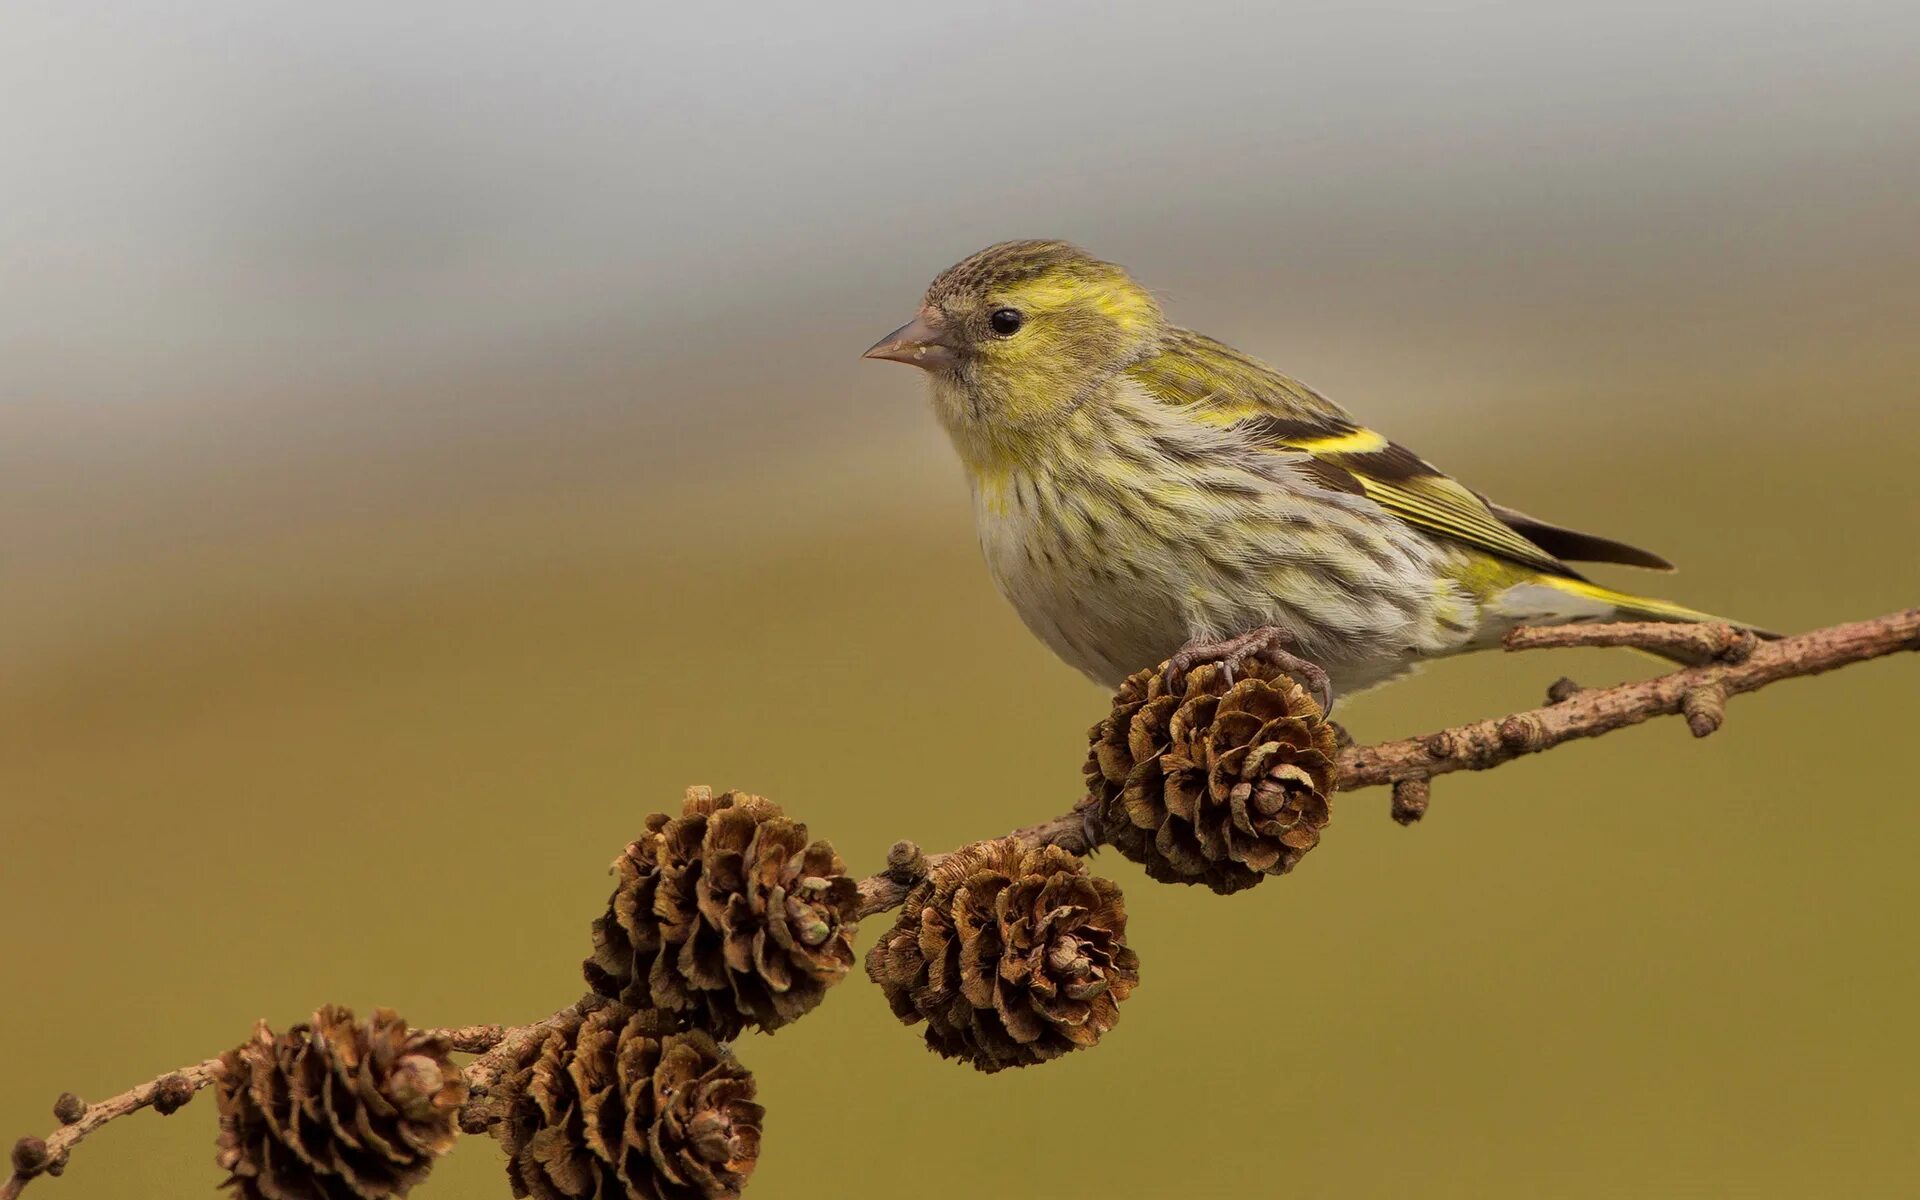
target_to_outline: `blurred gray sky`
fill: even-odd
[[[307,393],[315,384],[379,381],[604,337],[669,355],[704,350],[702,326],[728,313],[752,316],[754,341],[836,330],[850,348],[950,259],[996,237],[1062,233],[1134,262],[1175,294],[1207,286],[1474,290],[1523,262],[1530,289],[1696,284],[1704,262],[1747,275],[1788,270],[1804,255],[1910,235],[1920,163],[1920,10],[1908,3],[1462,4],[1014,4],[640,5],[82,3],[8,3],[3,20],[0,374],[10,404],[54,405],[97,437],[121,432],[71,409],[115,404],[111,422],[138,422],[143,403],[211,393],[248,408]],[[1637,254],[1647,238],[1672,247],[1671,259]]]
[[[1754,380],[1755,404],[1802,405],[1802,386],[1761,395],[1786,369],[1834,383],[1823,410],[1910,411],[1912,374],[1888,350],[1909,344],[1920,305],[1920,6],[1889,3],[1062,4],[813,5],[89,3],[13,0],[0,14],[0,568],[57,614],[80,592],[78,564],[165,553],[239,522],[284,539],[312,507],[377,509],[375,491],[446,485],[473,495],[713,461],[744,447],[941,454],[908,381],[855,355],[905,314],[932,273],[986,241],[1064,235],[1130,265],[1165,294],[1175,317],[1275,360],[1425,449],[1452,414],[1574,402],[1690,404],[1689,379]],[[1870,358],[1883,374],[1840,377]]]

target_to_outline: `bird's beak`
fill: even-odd
[[[935,309],[923,307],[910,322],[882,338],[863,353],[865,358],[901,362],[928,370],[937,370],[954,366],[959,361],[954,345],[942,323],[941,315]]]

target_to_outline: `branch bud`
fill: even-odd
[[[928,869],[926,857],[919,846],[910,840],[901,840],[894,843],[887,853],[885,874],[896,882],[911,886],[926,876]]]
[[[51,1160],[49,1150],[44,1140],[36,1136],[21,1137],[12,1147],[11,1162],[14,1172],[23,1178],[32,1178],[47,1169]]]
[[[153,1092],[152,1105],[156,1112],[163,1116],[170,1115],[186,1105],[194,1097],[194,1087],[182,1074],[173,1073],[157,1081]]]
[[[1542,748],[1544,734],[1537,719],[1525,714],[1516,714],[1503,719],[1498,728],[1498,735],[1503,745],[1511,751],[1524,753]]]
[[[1726,689],[1719,682],[1708,682],[1687,691],[1682,699],[1682,710],[1692,735],[1697,738],[1703,738],[1717,731],[1725,720]]]
[[[1408,826],[1422,819],[1426,813],[1430,798],[1430,782],[1423,778],[1396,780],[1392,789],[1391,817],[1400,825]]]

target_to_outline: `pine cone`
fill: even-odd
[[[943,1056],[962,1059],[984,1072],[1043,1062],[1094,1042],[1118,1021],[1117,1007],[1138,982],[1138,955],[1126,945],[1124,901],[1115,883],[1089,875],[1080,860],[1055,846],[1028,850],[1010,838],[971,845],[943,858],[907,896],[896,924],[868,954],[865,967],[903,1023],[927,1022],[927,1045]]]
[[[1224,895],[1287,872],[1317,843],[1328,818],[1337,754],[1335,735],[1316,701],[1280,671],[1256,660],[1245,663],[1235,683],[1220,663],[1197,665],[1171,693],[1160,667],[1140,672],[1122,683],[1110,715],[1091,730],[1086,775],[1109,842],[1161,882],[1201,883]]]
[[[691,787],[679,818],[657,813],[646,818],[647,834],[631,844],[611,868],[618,880],[606,914],[593,923],[594,953],[583,965],[588,984],[598,993],[636,1008],[656,1007],[674,1011],[722,1039],[732,1039],[748,1023],[772,1031],[808,1013],[853,965],[859,887],[828,842],[808,842],[806,825],[789,820],[778,806],[758,796]]]
[[[557,1023],[540,1043],[529,1048],[495,1090],[493,1097],[505,1117],[494,1129],[508,1156],[508,1177],[514,1196],[547,1200],[708,1200],[738,1196],[757,1160],[764,1109],[752,1101],[756,1089],[752,1075],[704,1031],[665,1032],[663,1014],[611,1005]]]
[[[375,1200],[406,1195],[456,1139],[455,1118],[469,1090],[444,1038],[413,1031],[391,1010],[375,1009],[370,1023],[358,1024],[348,1009],[329,1005],[277,1038],[263,1021],[257,1024],[252,1039],[222,1056],[215,1083],[220,1120],[218,1162],[231,1173],[227,1183],[245,1200]]]

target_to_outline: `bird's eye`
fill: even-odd
[[[1024,316],[1020,311],[1010,308],[1003,308],[994,311],[989,318],[989,326],[994,334],[1001,337],[1011,336],[1021,328],[1024,322]]]

